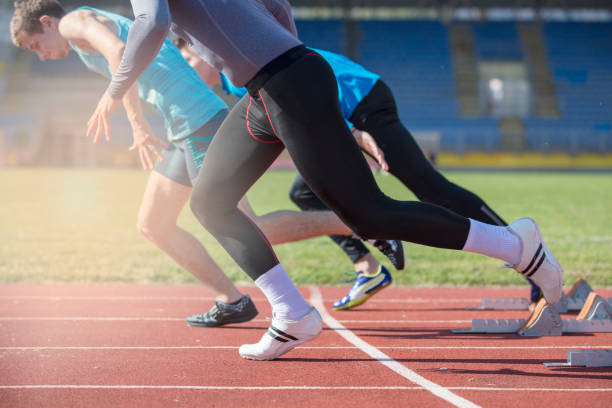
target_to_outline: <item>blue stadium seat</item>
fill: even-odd
[[[523,54],[515,22],[480,22],[473,24],[473,33],[475,42],[476,56],[482,60],[523,60]]]
[[[307,45],[311,47],[323,49],[337,53],[344,54],[343,43],[343,29],[341,20],[332,19],[330,20],[296,20],[296,25],[300,39]]]
[[[527,137],[533,144],[544,139],[543,133],[549,133],[556,136],[549,137],[551,148],[561,150],[577,142],[583,150],[600,151],[605,148],[610,149],[610,144],[606,141],[612,138],[612,69],[612,23],[549,22],[542,27],[560,111],[560,117],[555,120],[534,119],[527,122]]]

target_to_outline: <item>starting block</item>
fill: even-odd
[[[554,306],[559,313],[566,313],[569,311],[574,311],[581,310],[585,302],[588,295],[593,291],[590,285],[584,279],[580,278],[574,284],[567,293],[563,293],[560,301]],[[527,298],[482,298],[480,306],[469,306],[465,308],[468,310],[529,310],[530,302]]]
[[[481,298],[481,305],[477,306],[467,306],[466,309],[469,310],[528,310],[530,303],[527,298]]]
[[[563,331],[575,333],[588,332],[612,332],[612,307],[605,299],[593,292],[591,292],[587,298],[584,305],[576,319],[563,319],[564,323]]]
[[[525,323],[525,319],[472,319],[472,329],[460,329],[452,330],[453,333],[516,333]]]
[[[591,286],[583,279],[579,278],[574,284],[567,294],[563,294],[561,299],[555,306],[560,313],[566,313],[569,311],[578,311],[582,309],[588,296],[593,290]]]
[[[525,324],[518,329],[517,334],[524,337],[557,336],[561,336],[563,331],[564,324],[557,309],[547,304],[545,299],[543,297],[536,305],[534,310]]]
[[[581,310],[576,319],[562,319],[557,309],[547,304],[544,298],[540,300],[527,320],[521,319],[472,319],[472,329],[453,330],[454,333],[516,333],[521,336],[528,337],[553,336],[559,336],[563,333],[581,333],[612,332],[612,307],[608,301],[592,291],[587,297]]]
[[[550,367],[572,367],[576,366],[593,367],[612,367],[612,350],[568,350],[567,362],[563,363],[553,363],[555,362],[544,363],[545,366]]]

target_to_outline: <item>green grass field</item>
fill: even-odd
[[[56,169],[44,168],[0,169],[1,202],[0,211],[0,282],[122,282],[145,283],[193,283],[197,282],[136,231],[136,216],[147,176],[146,172],[130,169]],[[448,178],[476,192],[508,221],[520,216],[530,216],[537,219],[549,245],[564,267],[567,283],[571,284],[578,277],[585,277],[593,286],[612,286],[612,174],[447,172]],[[407,269],[393,274],[398,285],[520,285],[524,281],[512,271],[502,269],[499,262],[482,256],[434,249],[406,243]],[[277,254],[297,284],[342,284],[352,265],[342,251],[326,237],[277,246]],[[281,209],[295,208],[286,195],[294,174],[290,171],[273,171],[265,175],[248,195],[257,213]],[[187,207],[179,219],[180,225],[197,236],[230,277],[241,284],[249,280],[210,235],[203,231]],[[382,189],[390,196],[401,199],[413,199],[412,195],[392,177],[379,175],[377,179]],[[387,260],[374,249],[374,255],[389,267]]]

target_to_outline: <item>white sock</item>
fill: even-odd
[[[486,224],[469,218],[470,222],[470,228],[467,240],[462,250],[464,251],[477,253],[502,260],[510,264],[517,264],[520,260],[521,243],[519,238],[505,227]]]
[[[311,307],[301,295],[289,277],[281,264],[278,264],[255,280],[255,283],[264,294],[271,305],[273,313],[278,317],[291,320],[297,320],[301,318],[309,312]]]

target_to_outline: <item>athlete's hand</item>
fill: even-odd
[[[109,120],[111,115],[119,105],[121,101],[113,98],[106,92],[105,92],[99,102],[94,112],[88,121],[87,137],[94,135],[93,142],[97,143],[103,132],[107,141],[110,141],[110,127]]]
[[[130,151],[138,150],[138,152],[143,169],[148,170],[153,170],[154,166],[154,156],[161,161],[164,160],[159,149],[164,149],[167,147],[167,143],[155,137],[148,123],[143,120],[132,124],[133,132],[133,143],[129,150]]]
[[[373,158],[380,166],[383,170],[388,171],[389,169],[388,163],[386,161],[384,156],[384,152],[380,149],[373,137],[367,132],[363,131],[353,128],[352,133],[356,141],[360,148]]]

